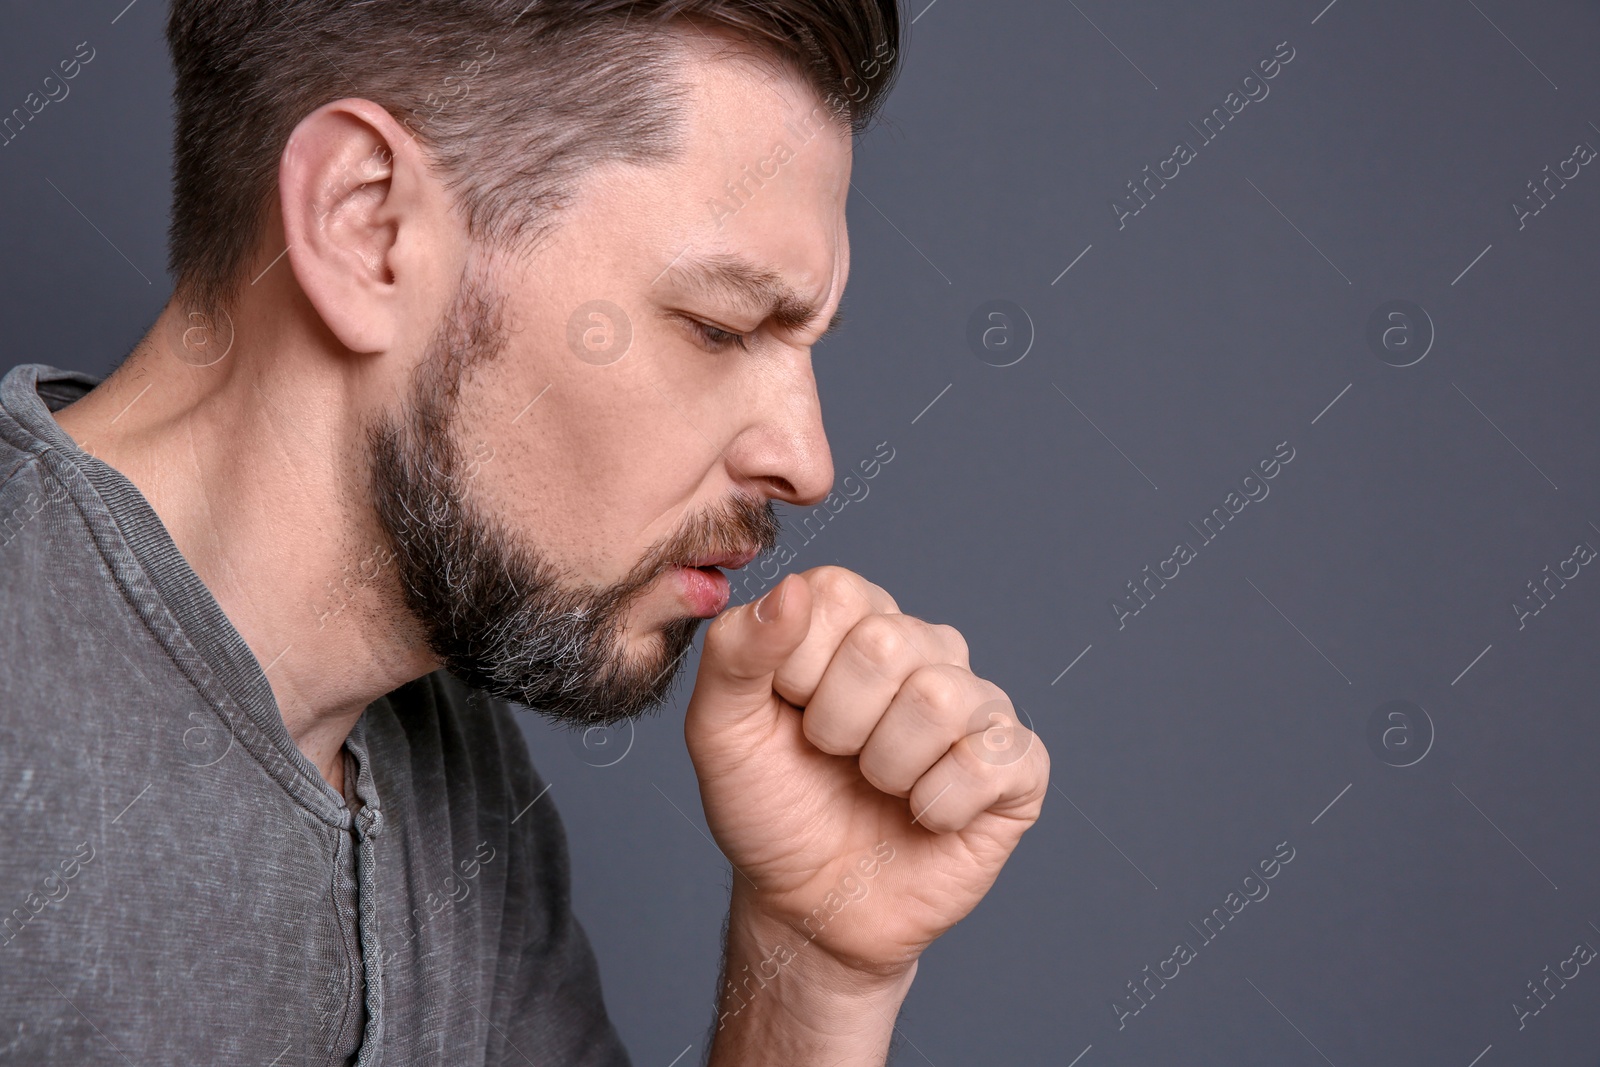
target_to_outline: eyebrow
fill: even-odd
[[[820,314],[819,306],[802,295],[775,273],[734,254],[713,253],[697,257],[682,259],[668,266],[657,278],[668,277],[692,292],[713,296],[732,295],[746,306],[755,308],[763,314],[763,321],[769,320],[788,330],[801,331],[815,324]],[[835,331],[843,322],[842,307],[837,309],[818,340]]]

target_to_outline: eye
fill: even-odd
[[[712,351],[725,351],[733,346],[743,350],[748,348],[748,335],[731,332],[708,324],[698,319],[686,318],[688,323],[703,344]]]

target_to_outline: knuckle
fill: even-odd
[[[855,653],[874,665],[885,665],[891,663],[899,657],[904,646],[904,638],[899,632],[898,626],[889,618],[878,614],[873,614],[862,618],[850,632],[847,640]]]
[[[969,650],[968,643],[964,636],[956,627],[946,624],[934,624],[933,629],[946,648],[951,650],[955,655],[963,661],[967,661]]]
[[[820,604],[825,612],[832,606],[843,612],[867,609],[892,613],[899,613],[898,605],[886,591],[850,569],[836,565],[823,565],[804,572],[804,576],[811,587],[814,599]]]
[[[957,670],[944,665],[936,664],[920,668],[911,675],[906,684],[915,703],[933,713],[932,718],[942,718],[939,713],[957,709],[963,700],[965,688]]]
[[[973,675],[974,680],[985,702],[990,703],[997,701],[1004,702],[1013,720],[1016,720],[1015,705],[1007,692],[997,684],[987,679]]]
[[[874,595],[883,603],[879,610],[893,615],[901,613],[897,601],[885,588],[861,578],[862,583],[868,587],[869,595]]]
[[[812,588],[814,599],[824,604],[848,601],[859,595],[855,585],[856,578],[848,569],[834,565],[825,565],[806,572],[806,577]]]

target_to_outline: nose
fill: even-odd
[[[819,504],[831,491],[834,474],[831,453],[823,424],[821,406],[808,349],[798,351],[782,373],[774,375],[763,387],[754,416],[740,431],[725,454],[731,468],[728,473],[737,482],[756,483],[750,487],[771,499],[802,506]]]

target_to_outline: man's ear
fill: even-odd
[[[296,281],[326,326],[346,349],[364,353],[387,351],[401,341],[406,321],[434,286],[441,214],[448,215],[441,184],[431,180],[420,146],[383,108],[368,100],[352,98],[332,102],[307,115],[293,130],[279,161],[279,204],[290,265]]]

